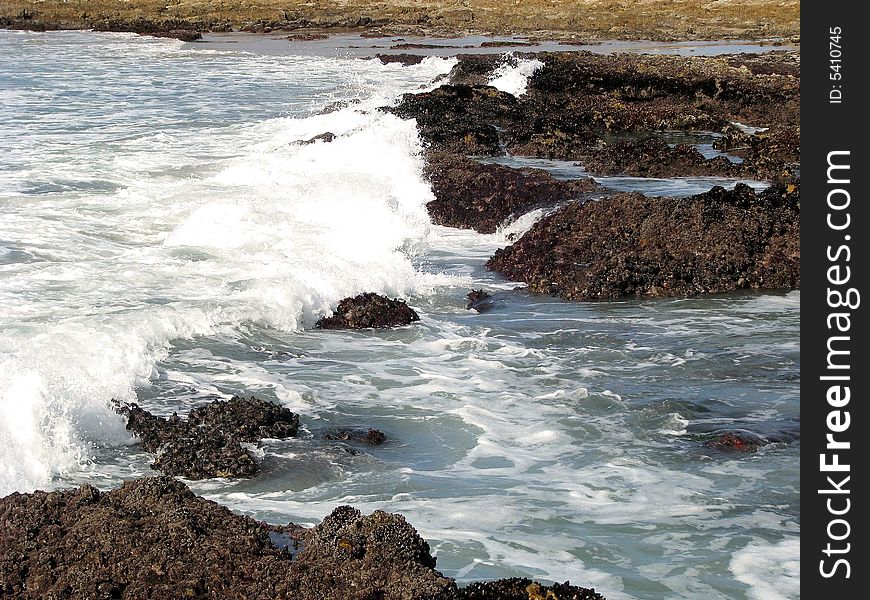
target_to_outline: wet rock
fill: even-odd
[[[326,143],[330,143],[337,137],[334,133],[330,132],[324,132],[304,141],[298,142],[301,145],[309,145],[319,141]]]
[[[487,292],[483,290],[472,290],[466,295],[467,300],[466,307],[467,310],[474,310],[480,313],[488,311],[492,306],[492,302],[491,295]]]
[[[516,64],[516,58],[489,54],[464,54],[457,56],[458,61],[451,70],[448,76],[448,80],[451,85],[486,85],[491,78],[495,70],[502,64]]]
[[[133,432],[146,451],[157,454],[157,459],[151,467],[166,474],[182,476],[191,479],[201,479],[215,477],[248,477],[257,473],[259,468],[250,451],[242,446],[242,442],[253,442],[263,438],[285,438],[297,435],[299,421],[298,416],[285,408],[253,397],[246,399],[236,396],[228,401],[218,400],[192,411],[187,421],[174,414],[168,418],[158,417],[135,404],[119,404],[116,411],[127,417],[127,429]]]
[[[660,178],[696,176],[711,176],[738,177],[743,171],[743,167],[730,161],[726,157],[705,158],[696,147],[688,145],[677,145],[672,147],[663,140],[655,137],[648,137],[640,140],[624,141],[604,145],[581,157],[581,163],[589,172],[598,175],[618,175]]]
[[[185,41],[194,41],[201,38],[200,32],[212,29],[207,24],[197,20],[152,18],[140,16],[132,19],[105,18],[93,22],[91,26],[95,31],[120,32],[131,32],[154,37],[166,37],[178,39]]]
[[[493,40],[491,41],[485,41],[480,44],[480,48],[499,48],[504,47],[508,48],[513,47],[530,47],[539,45],[539,42],[529,41],[518,41],[520,40],[506,41]]]
[[[299,425],[299,416],[288,409],[268,401],[262,400],[252,396],[247,399],[235,396],[228,401],[216,400],[206,405],[193,409],[190,413],[188,420],[191,425],[210,430],[217,429],[247,442],[253,442],[260,439],[293,437],[297,434]]]
[[[633,296],[687,296],[745,289],[792,289],[800,286],[800,196],[798,184],[772,186],[760,194],[740,183],[731,192],[718,186],[703,194],[687,198],[651,198],[638,194],[621,194],[597,201],[573,202],[538,222],[513,245],[497,251],[486,266],[513,280],[526,282],[532,292],[555,294],[570,300],[611,300]]]
[[[727,431],[716,435],[714,438],[709,439],[704,442],[705,446],[719,450],[729,452],[754,452],[763,446],[772,442],[762,437],[747,431]]]
[[[544,63],[529,79],[526,93],[518,99],[505,95],[487,100],[481,90],[503,58],[462,56],[450,75],[451,84],[415,98],[407,97],[395,111],[402,116],[417,118],[421,136],[433,146],[463,154],[498,155],[504,150],[494,142],[498,136],[511,154],[578,161],[595,147],[603,134],[669,130],[717,131],[731,121],[756,122],[764,126],[798,126],[800,84],[793,68],[794,54],[780,54],[728,59],[624,54],[599,55],[587,52],[522,54],[521,58],[536,58]],[[480,133],[493,127],[501,136]],[[470,143],[462,143],[467,135]]]
[[[177,39],[186,42],[193,42],[202,39],[202,34],[198,31],[187,29],[183,29],[181,30],[175,30],[152,32],[144,35],[148,35],[153,37]]]
[[[730,124],[722,130],[723,137],[716,140],[713,145],[717,149],[729,152],[743,158],[743,169],[747,174],[761,178],[788,178],[792,176],[792,168],[800,163],[800,126],[776,126],[768,130],[752,134],[747,133]]]
[[[352,441],[369,445],[381,445],[386,442],[386,435],[379,430],[372,428],[366,429],[344,429],[328,432],[324,435],[324,439],[332,441]]]
[[[536,208],[551,206],[579,197],[584,193],[597,189],[597,184],[591,179],[564,181],[555,178],[543,170],[517,169],[499,165],[485,164],[453,154],[429,154],[425,173],[431,184],[436,199],[426,205],[430,216],[436,224],[466,229],[473,229],[482,233],[493,233],[502,225]]]
[[[396,54],[383,54],[379,53],[374,57],[383,64],[397,63],[403,66],[410,66],[419,64],[427,57],[424,55],[410,54],[406,53]]]
[[[526,578],[511,578],[482,583],[473,583],[459,590],[458,600],[604,600],[604,598],[594,590],[571,585],[567,582],[545,586]]]
[[[351,329],[384,328],[406,325],[419,320],[417,313],[406,304],[403,300],[391,299],[372,293],[364,293],[357,296],[341,300],[332,317],[324,317],[317,321],[316,328],[323,329]]]
[[[26,600],[112,598],[128,600],[161,600],[169,598],[219,598],[323,600],[422,600],[568,598],[601,600],[593,591],[564,584],[544,586],[525,579],[511,579],[472,585],[459,591],[454,581],[435,570],[436,562],[427,543],[402,516],[379,511],[366,516],[349,506],[338,507],[317,526],[307,530],[294,525],[276,526],[235,514],[216,503],[196,496],[182,483],[165,476],[130,481],[107,493],[86,485],[74,490],[12,494],[0,500],[0,595]]]
[[[417,43],[402,42],[392,45],[390,49],[398,50],[419,49],[451,49],[462,48],[465,46],[461,46],[446,44],[439,44]]]
[[[313,41],[324,40],[329,39],[329,35],[322,33],[297,33],[284,37],[291,41]]]
[[[419,132],[430,148],[465,155],[497,155],[504,154],[499,137],[497,126],[501,121],[510,121],[512,112],[516,106],[516,99],[511,95],[489,86],[443,85],[434,91],[418,94],[405,94],[397,107],[384,109],[403,118],[416,118]]]
[[[218,504],[196,497],[187,487],[167,476],[132,481],[106,494],[86,485],[76,490],[14,494],[0,501],[0,595],[24,599],[65,598],[74,599],[101,598],[147,599],[226,597],[265,597],[270,581],[286,576],[290,562],[269,540],[269,526],[233,513]]]
[[[290,589],[291,597],[321,598],[325,600],[388,598],[415,600],[429,598],[448,598],[455,594],[455,583],[434,570],[436,561],[430,553],[429,546],[401,516],[378,511],[366,517],[348,505],[336,509],[319,525],[304,535],[305,548],[294,565]]]

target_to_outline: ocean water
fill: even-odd
[[[339,504],[403,513],[430,543],[442,571],[463,581],[521,575],[594,587],[610,598],[795,598],[799,595],[799,442],[771,445],[752,455],[728,455],[702,446],[708,432],[737,428],[764,434],[799,431],[799,293],[744,293],[705,298],[574,304],[525,293],[482,267],[489,256],[541,216],[535,212],[491,236],[433,226],[424,209],[432,194],[422,175],[421,144],[413,124],[377,110],[405,93],[434,87],[455,61],[435,56],[410,68],[342,55],[285,55],[119,34],[68,32],[43,34],[0,31],[0,494],[89,483],[107,488],[154,471],[109,405],[111,398],[137,402],[162,415],[237,393],[256,394],[299,411],[304,428],[296,440],[265,442],[257,449],[264,471],[253,480],[192,482],[194,491],[269,522],[314,524]],[[324,332],[312,328],[341,298],[365,291],[405,297],[423,317],[415,326],[386,331]],[[389,441],[381,447],[362,447],[324,440],[325,431],[352,427],[382,429]],[[689,194],[711,182],[636,179],[622,184],[650,193]],[[533,63],[497,72],[498,85],[520,94]],[[481,287],[493,292],[493,309],[483,315],[464,309],[466,292]],[[337,135],[333,143],[299,144],[327,130]],[[570,177],[571,164],[538,164]]]

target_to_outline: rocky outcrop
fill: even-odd
[[[195,496],[186,486],[166,476],[129,482],[107,494],[87,485],[76,490],[9,495],[0,502],[0,596],[34,600],[47,598],[163,600],[169,598],[265,598],[289,570],[289,556],[270,543],[270,526],[236,514],[217,504]]]
[[[372,293],[364,293],[351,298],[346,298],[340,302],[333,315],[319,319],[316,324],[316,328],[323,329],[352,329],[385,328],[406,325],[419,320],[418,314],[402,300],[396,299],[391,299]]]
[[[733,291],[739,289],[792,289],[800,286],[800,205],[799,184],[777,185],[757,194],[747,186],[739,183],[732,192],[719,187],[691,198],[651,198],[638,194],[622,194],[598,201],[572,203],[541,220],[514,244],[495,253],[486,266],[513,280],[526,282],[531,291],[557,295],[566,299],[594,301],[643,296],[685,296]]]
[[[420,133],[430,148],[466,155],[515,155],[568,160],[588,160],[602,167],[601,172],[620,172],[721,175],[740,170],[753,176],[778,177],[799,155],[799,59],[797,54],[735,55],[723,58],[570,52],[524,54],[506,58],[463,55],[450,73],[450,84],[423,94],[407,94],[393,112],[405,118],[416,118]],[[628,133],[647,135],[664,130],[720,131],[734,121],[765,127],[782,134],[758,136],[757,157],[748,155],[745,166],[734,166],[725,159],[706,160],[692,148],[652,146],[650,141],[604,145],[601,138]],[[526,93],[517,99],[486,84],[498,66],[526,58],[537,58],[544,65],[529,77]]]
[[[188,419],[182,419],[175,413],[169,418],[156,416],[135,404],[118,405],[118,412],[127,417],[127,429],[133,432],[144,450],[158,455],[153,468],[169,475],[177,475],[192,479],[219,477],[248,477],[257,473],[259,468],[250,451],[242,446],[242,442],[253,442],[265,438],[285,438],[297,435],[299,420],[298,415],[273,403],[252,397],[248,399],[236,396],[228,401],[217,400],[191,411]]]
[[[335,509],[321,524],[307,530],[292,525],[274,526],[236,514],[214,502],[195,496],[185,485],[167,476],[129,481],[116,490],[102,492],[87,484],[76,490],[14,494],[0,499],[0,596],[29,600],[51,598],[82,599],[162,600],[179,598],[268,600],[276,597],[308,600],[432,600],[542,598],[604,600],[592,590],[561,584],[546,587],[528,580],[513,579],[477,584],[459,590],[454,581],[438,572],[428,544],[402,516],[379,511],[367,516],[347,505]]]
[[[444,85],[430,92],[404,95],[399,105],[385,110],[404,118],[415,118],[421,135],[431,149],[466,155],[500,155],[504,153],[499,137],[497,125],[513,121],[516,107],[516,97],[488,86]]]
[[[449,598],[455,591],[455,583],[434,570],[436,562],[428,545],[402,517],[379,511],[367,516],[348,506],[338,508],[319,525],[304,534],[304,549],[293,566],[293,577],[290,581],[290,597],[316,598],[326,600],[366,600],[372,598],[399,598],[411,600],[434,598]]]
[[[420,54],[411,54],[407,53],[393,54],[387,54],[379,53],[374,56],[378,60],[383,64],[397,63],[403,66],[410,66],[420,64],[428,56]]]
[[[553,206],[578,197],[597,188],[597,184],[591,179],[565,181],[557,179],[542,170],[518,169],[492,164],[485,164],[453,154],[431,153],[428,158],[425,174],[430,181],[435,199],[427,204],[427,210],[435,224],[466,229],[473,229],[481,233],[493,233],[502,225],[536,208]]]

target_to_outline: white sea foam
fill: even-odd
[[[750,586],[749,597],[755,600],[792,600],[800,596],[800,539],[792,536],[777,543],[759,541],[751,543],[735,554],[730,564],[730,569],[738,581]]]
[[[537,59],[520,59],[515,62],[505,62],[496,69],[488,83],[488,85],[492,86],[499,90],[513,95],[519,97],[526,93],[529,78],[539,69],[544,66],[543,62]]]
[[[25,195],[4,209],[0,238],[14,240],[37,261],[6,263],[0,275],[0,330],[0,494],[39,487],[89,462],[95,445],[129,443],[121,421],[110,408],[109,399],[133,400],[135,386],[145,386],[174,339],[213,335],[250,321],[289,331],[310,325],[345,296],[369,290],[399,297],[425,293],[448,279],[418,272],[410,259],[427,244],[429,221],[424,205],[432,196],[421,175],[420,143],[414,124],[373,109],[449,70],[455,61],[432,58],[406,72],[371,61],[317,60],[319,68],[339,72],[346,65],[355,79],[357,106],[322,115],[265,119],[251,124],[192,131],[147,132],[146,137],[124,135],[122,119],[116,123],[117,139],[106,138],[107,151],[97,144],[74,146],[55,156],[56,144],[79,139],[61,130],[48,134],[46,160],[18,173],[6,191],[15,194],[22,181],[64,179],[85,182],[104,176],[118,191],[96,196],[75,189],[29,201]],[[117,51],[118,44],[129,44],[128,52],[170,62],[189,59],[191,51],[174,42],[141,41],[135,36],[108,36],[95,45],[94,52]],[[277,71],[279,59],[232,57]],[[326,130],[338,135],[332,143],[299,144]],[[160,78],[158,71],[130,76]],[[283,396],[294,406],[300,405],[288,391]],[[141,106],[141,118],[147,118],[149,106]],[[313,68],[297,59],[302,69]]]

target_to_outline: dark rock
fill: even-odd
[[[378,511],[366,517],[348,505],[336,509],[319,525],[304,535],[305,548],[293,566],[289,597],[321,598],[325,600],[359,600],[379,598],[389,598],[414,600],[428,598],[445,598],[455,594],[455,583],[434,570],[436,559],[431,556],[429,546],[401,516]]]
[[[730,192],[718,186],[706,193],[688,198],[649,198],[639,194],[622,194],[597,201],[573,202],[538,222],[516,243],[495,253],[486,266],[514,280],[527,282],[531,291],[558,295],[569,300],[612,300],[629,296],[669,296],[727,292],[739,289],[790,289],[800,287],[800,193],[798,184],[776,185],[757,195],[747,185],[739,184]]]
[[[545,586],[526,578],[511,578],[482,583],[473,583],[459,590],[459,600],[604,600],[604,598],[594,590],[571,585],[567,582],[561,584],[557,583],[549,586]]]
[[[467,298],[466,309],[470,310],[474,310],[480,313],[485,312],[491,308],[492,304],[491,295],[487,292],[483,290],[471,290],[466,297]]]
[[[325,143],[329,143],[333,141],[337,137],[334,133],[330,132],[324,132],[306,140],[298,142],[298,144],[303,145],[307,145],[312,144],[318,141],[321,141]]]
[[[96,31],[121,32],[130,32],[157,37],[169,37],[192,41],[200,37],[193,37],[198,32],[210,29],[204,23],[182,19],[155,19],[143,17],[128,19],[105,18],[92,23],[92,28]]]
[[[485,164],[453,154],[430,153],[425,173],[431,184],[436,199],[426,205],[433,222],[440,225],[475,230],[482,233],[492,233],[507,221],[515,219],[536,208],[556,205],[596,189],[597,185],[592,179],[565,181],[557,179],[544,171],[531,169],[517,169],[499,165]]]
[[[451,85],[486,85],[497,68],[504,63],[516,64],[517,58],[491,54],[465,54],[457,56],[458,61],[449,73],[448,80]]]
[[[539,45],[539,42],[529,41],[502,41],[494,40],[492,41],[485,41],[480,44],[481,48],[516,47],[530,47]]]
[[[727,452],[754,452],[763,446],[772,442],[762,437],[747,431],[727,431],[719,434],[712,438],[705,441],[704,445],[708,447]]]
[[[723,157],[706,159],[696,147],[688,145],[671,146],[661,139],[654,136],[634,141],[623,141],[611,144],[606,144],[582,156],[581,163],[589,172],[598,175],[619,175],[660,178],[696,176],[712,176],[737,177],[742,173],[743,167]]]
[[[129,482],[107,494],[87,485],[75,490],[12,495],[0,500],[0,595],[24,599],[65,598],[74,599],[101,598],[148,599],[221,597],[246,598],[266,597],[267,590],[288,573],[290,562],[283,553],[269,542],[270,526],[235,514],[213,502],[196,497],[186,486],[166,476]]]
[[[324,439],[332,441],[352,441],[372,445],[381,445],[386,442],[386,435],[379,430],[371,428],[366,429],[344,429],[328,432],[324,435]]]
[[[346,298],[340,302],[333,316],[329,317],[324,317],[317,321],[316,327],[322,329],[350,329],[383,328],[407,325],[420,319],[417,313],[406,304],[403,300],[391,299],[372,293],[364,293],[352,298]]]
[[[242,446],[241,442],[252,442],[262,438],[283,438],[295,436],[298,430],[299,416],[285,408],[253,397],[246,399],[236,396],[228,401],[217,401],[193,410],[186,421],[174,414],[168,418],[158,417],[134,404],[118,404],[118,412],[127,417],[127,429],[134,433],[145,450],[159,455],[152,467],[169,475],[179,475],[193,480],[214,477],[247,477],[257,473],[259,468],[250,451]]]
[[[469,46],[461,46],[446,44],[411,43],[403,42],[392,45],[389,49],[397,50],[420,49],[449,49],[466,48]]]
[[[418,94],[405,94],[397,107],[384,109],[403,118],[415,118],[421,135],[432,149],[444,150],[459,154],[486,155],[504,155],[496,126],[503,121],[510,121],[512,112],[516,107],[516,97],[489,86],[443,85],[434,91]]]
[[[562,584],[545,587],[523,578],[476,584],[458,591],[454,581],[435,570],[436,562],[428,545],[402,516],[378,511],[366,516],[349,506],[338,507],[317,526],[306,530],[295,525],[273,526],[232,512],[214,502],[195,496],[184,484],[165,476],[129,481],[117,489],[105,493],[86,485],[76,490],[12,494],[0,500],[0,595],[24,600],[114,598],[129,600],[162,600],[170,598],[217,598],[259,600],[290,598],[301,600],[422,600],[572,598],[601,600],[593,591]]]
[[[293,41],[310,41],[325,40],[329,38],[329,35],[321,33],[300,33],[287,36],[284,38]]]
[[[417,118],[421,135],[430,145],[462,154],[497,155],[505,151],[491,128],[497,128],[504,146],[512,154],[571,160],[579,160],[597,145],[601,135],[625,132],[650,132],[670,129],[716,131],[735,120],[769,126],[798,127],[800,88],[794,67],[795,55],[779,53],[738,58],[711,58],[622,54],[599,55],[587,52],[522,54],[522,58],[537,58],[545,64],[530,77],[526,94],[519,98],[483,94],[484,84],[504,58],[462,56],[449,77],[452,84],[415,97],[406,97],[394,111],[401,116]],[[758,165],[758,173],[770,173],[775,165]],[[727,168],[717,163],[707,163],[705,168]]]
[[[188,29],[184,29],[180,30],[158,31],[144,34],[153,37],[177,39],[186,42],[193,42],[202,39],[201,33],[197,31]]]
[[[247,399],[235,396],[228,401],[216,400],[206,405],[193,409],[190,413],[188,420],[190,424],[206,429],[217,429],[247,442],[251,442],[266,438],[283,438],[292,437],[297,434],[299,425],[299,416],[288,409],[271,402],[251,397]]]
[[[777,126],[751,135],[730,124],[722,130],[723,136],[714,142],[714,148],[732,153],[745,159],[742,168],[746,173],[757,177],[773,179],[782,177],[789,178],[792,174],[791,167],[800,163],[800,126]]]
[[[419,64],[427,57],[424,55],[420,55],[404,53],[398,54],[382,54],[380,53],[375,56],[382,64],[397,63],[406,66],[410,66]]]

